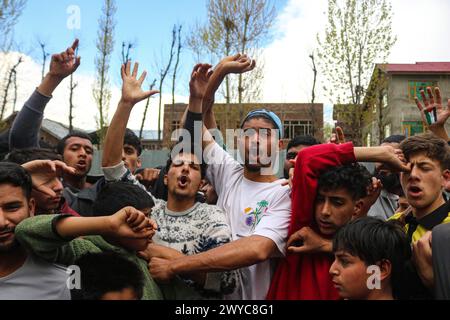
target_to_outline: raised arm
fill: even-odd
[[[127,124],[133,107],[138,103],[159,92],[155,90],[147,91],[142,91],[142,86],[147,74],[145,70],[139,79],[137,78],[138,72],[138,63],[135,63],[132,74],[131,71],[131,62],[129,61],[126,65],[122,65],[121,70],[121,74],[123,82],[122,89],[122,96],[120,100],[116,111],[106,134],[102,159],[102,167],[112,167],[117,165],[122,161],[123,143]]]
[[[35,92],[31,96],[25,104],[17,116],[12,126],[9,138],[10,150],[15,149],[19,149],[39,147],[39,131],[42,123],[44,110],[47,104],[50,100],[54,91],[65,78],[75,72],[81,63],[81,58],[75,54],[79,42],[77,38],[72,45],[65,51],[59,54],[54,54],[51,59],[50,69]]]

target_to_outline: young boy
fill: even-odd
[[[401,178],[401,183],[406,197],[412,210],[402,213],[398,213],[391,218],[397,220],[401,220],[404,224],[410,242],[416,242],[428,232],[432,230],[437,225],[450,222],[450,204],[445,201],[443,194],[444,187],[450,180],[450,148],[445,140],[439,138],[433,134],[423,134],[408,138],[400,144],[400,148],[411,167],[411,171],[402,173]]]
[[[288,252],[287,258],[281,261],[275,274],[268,295],[268,299],[310,300],[331,300],[339,298],[338,292],[334,287],[329,274],[330,267],[333,262],[329,255],[332,251],[331,239],[337,230],[352,220],[367,214],[367,210],[376,199],[371,197],[370,201],[365,199],[366,191],[363,187],[365,180],[366,186],[370,186],[370,177],[367,172],[354,162],[382,162],[398,170],[408,170],[407,166],[402,162],[401,155],[395,152],[394,148],[387,146],[383,147],[363,148],[355,147],[350,143],[340,145],[328,144],[311,147],[300,151],[296,163],[292,191],[292,217],[289,229]]]
[[[404,232],[398,224],[391,222],[384,222],[376,218],[366,217],[349,222],[337,232],[333,241],[333,251],[335,255],[335,259],[330,269],[330,273],[334,285],[342,299],[372,300],[392,300],[398,297],[398,292],[402,285],[402,276],[405,264],[411,256],[411,248]]]
[[[81,288],[78,290],[72,290],[72,300],[141,300],[143,292],[144,277],[141,270],[132,262],[113,252],[95,253],[86,254],[79,258],[74,264],[81,270]]]

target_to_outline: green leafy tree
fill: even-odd
[[[385,62],[396,39],[392,31],[392,7],[389,0],[329,0],[328,13],[328,21],[323,36],[318,35],[319,48],[318,55],[320,68],[329,85],[324,88],[329,97],[336,103],[354,105],[356,112],[352,113],[349,119],[340,119],[360,131],[363,115],[361,106],[375,63],[381,63]]]

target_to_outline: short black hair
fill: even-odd
[[[383,221],[379,219],[371,217],[365,217],[350,222],[338,230],[333,241],[333,252],[342,251],[358,257],[368,266],[375,265],[383,260],[389,260],[392,266],[391,283],[394,297],[398,298],[403,285],[403,275],[406,266],[411,257],[411,247],[404,230],[397,221]]]
[[[153,208],[155,204],[151,196],[147,192],[137,185],[127,182],[120,181],[118,182],[112,182],[105,185],[98,194],[96,200],[93,205],[94,216],[107,216],[112,215],[124,208],[130,206],[140,210],[149,208]]]
[[[20,187],[27,200],[31,199],[32,186],[32,182],[30,174],[21,166],[17,164],[13,163],[5,162],[0,162],[0,184],[10,184],[16,187]]]
[[[62,157],[54,151],[49,149],[39,148],[29,148],[27,149],[14,149],[5,157],[5,161],[16,163],[21,165],[32,161],[39,160],[62,160]]]
[[[301,136],[296,136],[292,139],[289,142],[287,146],[287,150],[292,149],[290,148],[296,147],[301,145],[308,146],[312,146],[320,144],[320,143],[315,137],[308,135],[299,135]]]
[[[407,137],[403,135],[391,135],[383,140],[382,143],[396,143],[400,144],[401,143],[405,140],[407,139]]]
[[[131,130],[127,128],[125,132],[124,141],[124,145],[128,145],[133,146],[136,150],[139,157],[142,153],[142,145],[140,140],[136,134]]]
[[[73,131],[73,132],[67,135],[59,141],[56,147],[56,150],[58,154],[63,155],[66,145],[66,141],[71,138],[74,137],[76,137],[88,140],[92,143],[93,143],[93,141],[91,137],[86,133],[81,131]]]
[[[357,163],[353,163],[353,164],[336,167],[320,175],[318,182],[318,190],[327,191],[337,190],[343,188],[349,192],[353,200],[358,200],[367,196],[367,189],[371,183],[371,175],[365,167]]]
[[[72,300],[100,300],[106,293],[121,291],[128,288],[132,289],[136,295],[137,299],[142,299],[143,291],[143,284],[144,280],[143,273],[135,263],[113,252],[105,252],[101,253],[89,253],[85,254],[75,261],[74,265],[79,267],[81,272],[81,288],[72,290]]]
[[[174,155],[174,157],[184,153],[191,154],[195,155],[199,161],[201,161],[200,165],[201,177],[202,179],[206,177],[207,165],[203,158],[203,153],[200,157],[195,151],[193,152],[185,152],[181,150],[179,153]],[[173,152],[170,152],[169,154],[168,161],[167,159],[165,170],[166,168],[166,173],[170,170],[172,163],[173,165],[173,160],[172,158]],[[198,150],[196,145],[195,143],[193,147],[194,149],[192,150]]]

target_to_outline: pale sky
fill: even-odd
[[[281,8],[275,25],[273,41],[264,49],[265,71],[263,102],[309,102],[312,85],[312,73],[309,53],[316,48],[316,34],[322,31],[325,25],[327,4],[327,0],[288,0],[286,5]],[[450,43],[448,36],[450,29],[450,20],[448,16],[450,9],[450,0],[393,0],[393,30],[398,39],[388,60],[391,63],[413,63],[421,61],[450,61]],[[75,101],[76,107],[74,125],[83,129],[94,129],[96,110],[92,95],[93,71],[85,70],[76,73],[76,79],[79,84]],[[19,97],[17,106],[19,109],[38,84],[41,77],[41,63],[28,55],[20,68],[18,77],[19,89]],[[68,81],[64,81],[56,91],[46,110],[45,117],[68,124]],[[319,74],[319,83],[317,87],[317,102],[326,103],[325,120],[331,121],[331,102],[323,96],[321,90],[323,84]],[[139,130],[143,108],[142,104],[135,107],[128,127]],[[153,99],[146,129],[157,129],[157,99]],[[119,83],[113,83],[113,94],[111,105],[110,118],[115,109],[120,95]],[[176,102],[187,102],[187,92],[181,91]],[[169,102],[172,98],[164,95],[164,101]],[[16,61],[17,53],[8,58]],[[5,61],[3,56],[0,61]]]

